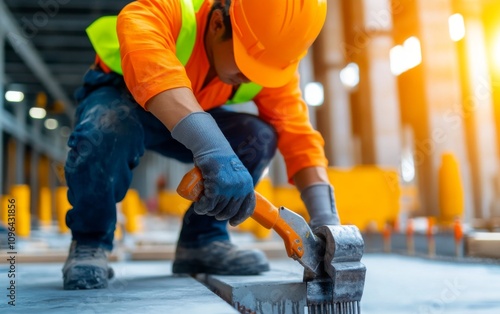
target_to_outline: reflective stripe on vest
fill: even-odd
[[[113,71],[119,74],[123,75],[123,71],[121,65],[121,60],[118,37],[116,32],[117,24],[117,16],[103,16],[92,23],[86,30],[86,32],[94,49],[104,63]],[[196,14],[205,0],[180,0],[182,16],[182,23],[176,43],[176,55],[183,66],[186,66],[193,51],[196,40],[196,31],[197,27],[196,18]],[[250,101],[261,91],[262,87],[254,83],[246,83],[240,85],[233,98],[228,101],[227,104],[232,104]]]
[[[252,82],[248,82],[250,83],[245,83],[241,84],[237,90],[232,98],[226,102],[227,105],[242,103],[250,101],[262,90],[262,86]]]

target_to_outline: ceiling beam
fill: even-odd
[[[54,99],[60,100],[64,107],[64,111],[71,120],[74,116],[74,105],[61,86],[52,74],[47,66],[43,61],[38,52],[27,38],[22,33],[18,24],[7,7],[2,0],[0,0],[0,23],[6,32],[8,40],[17,53],[30,68]]]
[[[85,34],[86,33],[77,34],[73,34],[63,35],[62,33],[54,34],[43,34],[39,33],[34,37],[31,40],[34,46],[40,50],[53,49],[53,50],[60,49],[74,49],[72,50],[80,49],[78,50],[84,49],[89,51],[93,50],[91,43]]]
[[[115,12],[117,13],[128,3],[132,2],[134,0],[115,0],[111,1],[93,0],[72,0],[70,1],[60,1],[59,6],[55,8],[49,8],[53,10],[57,9],[57,11],[62,10],[81,10],[96,11],[100,12],[105,11]],[[11,0],[7,1],[8,5],[13,8],[26,9],[33,9],[34,5],[34,0]],[[42,8],[40,4],[38,4],[36,8]]]
[[[13,136],[19,141],[25,143],[29,143],[34,149],[39,151],[54,160],[62,162],[66,159],[66,153],[65,148],[56,146],[48,137],[37,132],[30,126],[20,126],[16,121],[16,117],[4,109],[0,109],[0,125],[3,130]]]

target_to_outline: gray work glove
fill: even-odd
[[[301,193],[301,198],[303,201],[310,216],[310,225],[313,230],[320,226],[327,225],[340,225],[340,221],[337,209],[336,208],[333,190],[332,186],[327,183],[319,183],[306,187]]]
[[[197,214],[213,216],[219,220],[229,220],[230,225],[236,226],[253,214],[256,202],[252,177],[233,150],[211,115],[205,112],[195,112],[190,114],[177,123],[171,132],[172,137],[192,151],[194,159],[194,163],[201,171],[203,179],[204,189],[200,199],[194,203],[194,210]]]

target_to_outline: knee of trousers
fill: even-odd
[[[263,168],[262,165],[267,165],[275,155],[277,147],[277,135],[274,127],[262,120],[256,117],[249,116],[246,121],[242,124],[244,127],[244,136],[240,138],[239,143],[236,143],[235,151],[245,166],[249,169],[258,169]]]
[[[69,138],[68,143],[70,150],[68,154],[65,167],[65,171],[69,173],[91,167],[99,167],[104,169],[108,167],[113,167],[123,163],[130,168],[134,167],[138,164],[140,157],[144,154],[143,137],[144,137],[142,128],[130,126],[139,124],[135,122],[127,124],[118,124],[108,128],[102,128],[95,124],[83,124],[77,126]]]

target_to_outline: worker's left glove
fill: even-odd
[[[310,225],[313,230],[319,226],[328,225],[339,225],[340,221],[337,209],[336,208],[333,190],[332,186],[327,183],[318,183],[307,187],[301,193],[301,197],[310,216]]]

